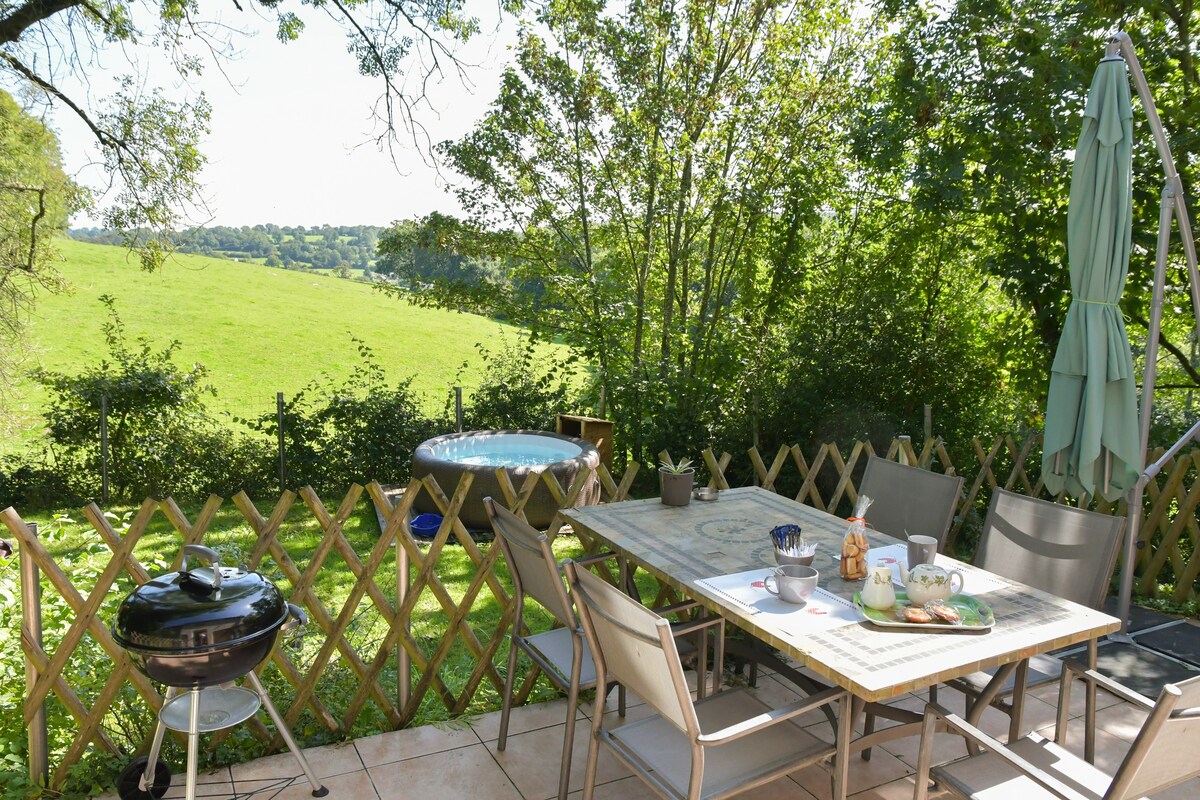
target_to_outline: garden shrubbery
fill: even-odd
[[[216,392],[206,384],[203,364],[182,369],[173,361],[179,342],[157,349],[143,338],[131,345],[111,298],[103,298],[111,317],[105,329],[109,352],[105,360],[77,375],[43,372],[37,375],[51,396],[46,410],[47,442],[43,451],[0,460],[0,507],[11,505],[23,509],[63,509],[100,497],[105,462],[100,433],[102,401],[107,410],[107,469],[111,502],[135,502],[148,497],[195,501],[214,494],[227,497],[243,489],[254,498],[279,492],[279,416],[273,412],[254,419],[235,419],[241,430],[218,422],[204,402]],[[369,347],[356,339],[361,360],[344,382],[315,381],[285,403],[282,416],[286,487],[311,486],[321,494],[342,495],[352,483],[404,483],[410,479],[412,453],[422,441],[455,428],[449,415],[427,415],[407,380],[390,386]],[[569,409],[569,383],[565,366],[537,359],[531,348],[512,340],[491,351],[480,344],[485,366],[482,386],[468,398],[466,423],[471,427],[553,429],[555,412]]]

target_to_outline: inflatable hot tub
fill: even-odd
[[[490,495],[504,505],[504,497],[495,473],[502,467],[518,493],[529,473],[548,471],[566,493],[581,470],[598,468],[601,456],[594,445],[583,440],[549,432],[520,430],[500,430],[448,434],[425,441],[417,447],[413,457],[413,478],[420,479],[431,474],[448,497],[454,495],[462,473],[472,473],[474,478],[470,492],[461,510],[460,519],[468,528],[491,528],[481,500]],[[541,529],[548,527],[559,507],[542,478],[523,509],[531,526]],[[599,500],[599,482],[594,474],[577,501],[578,505],[596,504]],[[421,491],[414,504],[416,511],[441,512],[426,491]]]

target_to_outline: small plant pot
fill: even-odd
[[[685,506],[689,504],[691,499],[695,470],[689,469],[680,473],[672,473],[660,467],[661,500],[663,504],[671,506]]]

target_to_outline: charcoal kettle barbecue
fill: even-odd
[[[157,761],[166,727],[188,733],[186,800],[196,798],[198,734],[237,725],[264,707],[310,783],[313,797],[323,797],[329,791],[319,783],[254,671],[269,656],[283,630],[308,622],[302,608],[287,602],[278,588],[262,574],[239,567],[222,566],[215,550],[198,545],[185,545],[179,571],[156,577],[134,590],[121,604],[111,632],[139,671],[168,687],[148,756],[131,761],[118,780],[118,793],[122,800],[149,800],[162,797],[170,784],[170,771]],[[234,680],[244,677],[252,688],[234,685]]]

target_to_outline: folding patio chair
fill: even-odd
[[[563,576],[546,536],[488,497],[484,504],[514,584],[516,610],[513,622],[497,749],[505,750],[513,697],[518,650],[525,652],[558,689],[567,693],[568,707],[560,772],[558,800],[565,800],[568,791],[576,712],[580,690],[595,688],[602,702],[610,686],[608,682],[598,684],[594,663],[563,581]],[[559,627],[535,634],[526,633],[524,604],[530,596],[551,614]],[[706,680],[706,646],[700,646],[697,661],[698,691],[704,695]],[[705,620],[698,623],[682,623],[675,626],[675,636],[703,635],[703,625],[712,623]],[[695,607],[696,603],[683,603],[664,610],[673,613]],[[720,660],[713,671],[714,692],[721,681]],[[579,561],[586,563],[612,558],[610,553]],[[624,714],[624,694],[619,711]],[[720,659],[722,652],[718,645],[716,656]]]
[[[850,702],[848,693],[839,688],[826,690],[783,708],[772,708],[744,689],[727,689],[698,701],[691,699],[667,621],[593,574],[580,569],[568,559],[565,567],[587,640],[591,646],[600,680],[620,682],[646,702],[656,714],[614,727],[606,722],[602,697],[596,700],[582,800],[593,799],[600,746],[605,744],[634,773],[662,796],[679,800],[716,800],[776,780],[794,770],[847,752],[850,732]],[[824,742],[801,726],[800,716],[835,702],[840,703],[836,745]],[[844,799],[846,766],[839,756],[833,771],[833,798]]]
[[[924,535],[936,538],[940,548],[952,524],[964,481],[963,477],[942,474],[877,457],[870,456],[858,494],[870,496],[872,502],[865,513],[865,519],[875,529],[904,541],[908,535]]]
[[[1164,687],[1155,703],[1100,674],[1068,661],[1061,676],[1058,715],[1054,742],[1034,733],[1004,745],[934,703],[927,705],[918,760],[914,800],[926,800],[930,776],[954,796],[976,800],[1043,800],[1057,797],[1066,800],[1132,800],[1157,793],[1200,774],[1200,760],[1195,756],[1200,747],[1200,677]],[[1065,748],[1071,682],[1077,677],[1108,691],[1149,713],[1127,754],[1114,774],[1109,775]],[[986,751],[932,768],[934,738],[939,729],[959,734]]]
[[[995,574],[1018,581],[1093,609],[1101,608],[1107,594],[1126,520],[1122,517],[1094,512],[998,489],[994,492],[973,564]],[[1020,734],[1025,689],[1058,679],[1062,662],[1052,655],[1039,655],[1022,663],[991,704],[1010,715],[1010,740],[1015,740]],[[973,698],[978,698],[993,674],[982,671],[947,683]]]

